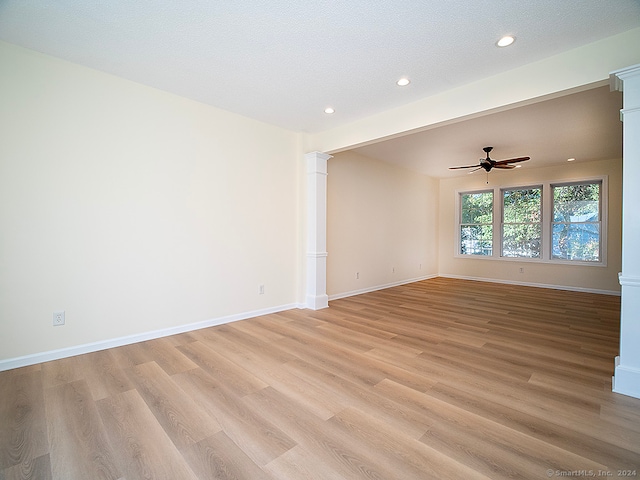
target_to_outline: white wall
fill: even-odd
[[[298,135],[118,78],[0,42],[0,360],[245,313],[295,306],[300,288],[298,283],[300,214],[298,181],[302,164]],[[66,310],[66,326],[52,328],[52,311]],[[265,295],[258,295],[260,285],[265,284]]]
[[[383,287],[437,274],[438,183],[435,179],[351,152],[343,152],[328,161],[327,194],[327,289],[330,299],[354,293],[373,290]]]
[[[439,261],[439,274],[450,276],[539,285],[558,286],[579,290],[619,293],[618,273],[621,269],[621,223],[622,161],[618,159],[583,163],[579,162],[567,163],[566,166],[543,168],[525,168],[503,172],[494,170],[489,174],[490,184],[486,185],[486,176],[483,172],[440,180]],[[570,181],[608,175],[608,243],[607,267],[551,264],[541,262],[466,258],[454,257],[457,231],[455,202],[458,191],[476,190],[498,186],[534,185],[540,182]]]

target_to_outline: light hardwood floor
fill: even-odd
[[[48,480],[147,479],[475,479],[584,477],[635,478],[640,473],[640,400],[611,393],[611,378],[618,349],[619,297],[437,278],[331,302],[330,308],[318,311],[293,310],[174,336],[0,373],[0,479]]]

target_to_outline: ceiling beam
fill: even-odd
[[[377,114],[337,128],[315,134],[304,135],[304,151],[319,151],[333,154],[338,152],[415,132],[463,118],[527,103],[532,103],[555,96],[601,85],[609,80],[609,72],[640,63],[640,27],[632,30],[543,59],[536,62],[434,95],[413,103]]]

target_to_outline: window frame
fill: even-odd
[[[495,238],[496,234],[495,227],[495,194],[494,189],[490,188],[471,192],[462,192],[458,197],[459,205],[457,209],[458,213],[458,219],[457,223],[458,227],[457,233],[458,245],[458,253],[465,258],[482,258],[491,257],[495,251]],[[463,215],[462,208],[463,203],[462,200],[462,196],[466,194],[472,195],[475,194],[483,194],[486,193],[492,193],[492,212],[491,210],[492,218],[491,226],[492,228],[492,236],[491,243],[492,253],[491,255],[471,254],[465,254],[461,253],[462,247],[462,225],[490,225],[488,224],[467,224],[462,222]]]
[[[556,182],[550,184],[551,191],[550,196],[551,205],[550,212],[550,230],[549,234],[550,258],[556,263],[581,264],[600,264],[606,251],[606,239],[608,230],[605,230],[605,205],[603,192],[605,188],[605,181],[598,179],[591,179],[580,181]],[[570,260],[553,257],[553,228],[554,224],[559,223],[554,221],[554,214],[555,202],[553,192],[554,187],[561,187],[579,185],[589,185],[592,184],[600,184],[600,189],[598,202],[600,231],[599,234],[599,256],[600,260],[596,261],[584,260]],[[570,222],[573,223],[581,223],[579,222]]]
[[[454,258],[461,259],[513,262],[542,263],[564,265],[601,267],[607,267],[608,211],[608,175],[603,176],[548,180],[521,184],[515,183],[475,189],[456,189],[455,193],[454,252]],[[583,184],[600,182],[600,220],[601,224],[600,241],[600,261],[590,261],[557,259],[552,257],[553,190],[551,186],[561,186],[573,184]],[[542,206],[542,215],[541,254],[539,258],[525,257],[508,257],[502,256],[502,232],[503,206],[502,191],[507,190],[529,189],[527,188],[542,188],[541,202]],[[482,192],[493,191],[493,232],[492,255],[474,255],[461,253],[461,199],[463,194],[483,193]]]
[[[513,187],[500,187],[500,247],[499,249],[500,257],[506,259],[538,259],[543,257],[545,241],[543,228],[544,220],[544,194],[545,192],[543,184],[538,184],[534,185],[529,185]],[[532,190],[535,189],[540,189],[540,220],[538,223],[540,226],[540,255],[537,257],[513,256],[508,256],[504,255],[504,227],[506,222],[504,220],[504,193],[508,191],[527,190]],[[528,225],[533,225],[533,223],[529,221]],[[509,224],[513,224],[513,222],[509,222]]]

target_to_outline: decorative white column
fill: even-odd
[[[305,155],[307,166],[307,272],[306,307],[315,310],[328,307],[328,296],[326,292],[326,262],[327,258],[326,243],[326,225],[327,185],[327,162],[332,156],[321,152],[312,152]]]
[[[623,91],[623,108],[621,112],[621,118],[623,122],[623,196],[622,271],[619,277],[622,291],[620,345],[620,354],[616,359],[615,373],[613,379],[613,391],[619,393],[640,398],[640,187],[640,113],[640,64],[611,73],[612,88]]]

